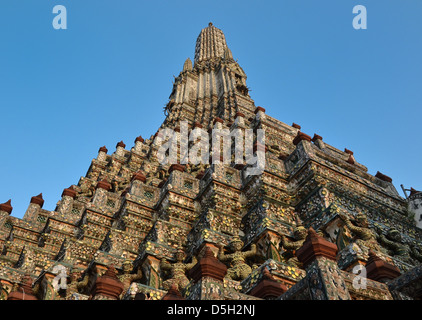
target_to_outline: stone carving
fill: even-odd
[[[237,236],[232,239],[229,245],[232,251],[232,254],[224,254],[224,248],[221,244],[219,247],[218,259],[223,262],[229,262],[230,266],[225,277],[234,280],[243,280],[247,278],[252,271],[252,268],[246,263],[246,259],[257,255],[257,249],[255,244],[251,244],[251,250],[244,252],[241,251],[243,246],[243,241]]]
[[[87,286],[89,278],[87,275],[84,277],[83,281],[79,281],[82,275],[82,271],[78,268],[74,267],[72,267],[70,271],[66,292],[66,300],[76,300],[77,295],[81,290]]]
[[[133,268],[133,265],[131,260],[127,259],[123,262],[122,267],[122,274],[117,276],[119,280],[123,283],[124,287],[120,297],[123,297],[126,293],[127,291],[130,287],[132,282],[137,282],[142,279],[143,274],[142,273],[142,269],[138,268],[136,273],[134,274],[131,273]]]
[[[81,197],[91,197],[94,195],[95,191],[95,189],[94,185],[85,183],[83,183],[82,185],[81,183],[79,195]]]
[[[422,261],[421,256],[416,247],[412,247],[404,243],[401,233],[395,228],[391,228],[387,231],[386,236],[384,236],[381,229],[377,227],[377,237],[380,243],[387,248],[388,252],[391,256],[395,257],[404,262],[413,265],[417,264]]]
[[[362,247],[372,249],[378,252],[382,251],[377,241],[377,236],[375,232],[369,228],[369,223],[365,214],[361,213],[357,214],[355,219],[351,220],[348,216],[342,213],[339,213],[340,218],[341,218],[347,227],[356,237],[356,241],[357,245],[363,249]]]
[[[171,264],[165,260],[167,259],[161,259],[160,266],[161,270],[165,271],[169,271],[170,275],[169,279],[168,279],[163,282],[163,287],[165,290],[169,290],[173,284],[177,285],[179,291],[182,292],[186,287],[189,283],[189,280],[186,275],[186,272],[193,268],[193,267],[197,262],[197,258],[193,257],[191,263],[183,263],[186,256],[183,250],[179,249],[175,254],[176,262]]]
[[[307,235],[307,231],[305,227],[301,226],[296,226],[293,231],[294,240],[290,241],[283,235],[281,235],[281,247],[287,251],[283,255],[285,262],[290,265],[300,267],[302,263],[300,263],[295,255],[295,251],[299,249],[303,244],[305,240]]]

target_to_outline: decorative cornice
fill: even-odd
[[[185,171],[185,167],[183,165],[179,164],[172,164],[168,170],[168,172],[169,174],[174,171],[178,171],[183,172]]]
[[[320,135],[316,134],[315,133],[312,139],[312,142],[315,142],[317,140],[323,140],[323,139]]]
[[[256,297],[264,299],[272,298],[276,298],[284,293],[288,290],[286,286],[280,282],[276,281],[267,268],[264,268],[263,275],[261,281],[253,288],[249,294]]]
[[[167,293],[163,296],[162,300],[185,300],[179,290],[176,284],[172,284],[170,288]]]
[[[256,108],[254,112],[256,114],[261,111],[261,112],[265,113],[266,109],[265,111],[265,108],[259,106],[257,107]]]

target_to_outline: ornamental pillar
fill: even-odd
[[[59,206],[58,211],[62,213],[70,213],[73,207],[73,202],[75,198],[77,193],[74,191],[72,185],[71,187],[64,189],[62,193],[62,199]]]
[[[106,204],[108,191],[111,189],[111,184],[104,179],[97,183],[96,189],[93,198],[92,202],[98,207],[104,206]]]
[[[39,210],[43,207],[44,201],[43,197],[41,192],[40,194],[31,198],[30,203],[27,210],[24,215],[23,219],[31,223],[35,223]]]

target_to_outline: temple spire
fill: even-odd
[[[227,47],[226,40],[224,34],[221,30],[217,28],[210,22],[207,28],[202,29],[197,39],[196,44],[194,63],[199,62],[205,60],[213,59],[218,57],[223,58]]]
[[[185,62],[183,67],[183,71],[192,71],[193,67],[192,66],[192,60],[191,62],[190,58],[187,58]]]

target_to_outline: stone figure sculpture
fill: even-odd
[[[241,281],[248,277],[252,270],[252,269],[246,262],[246,258],[253,257],[257,255],[257,249],[255,244],[251,244],[251,250],[244,252],[241,251],[244,243],[239,237],[235,237],[230,243],[229,245],[232,251],[232,254],[225,254],[223,246],[221,244],[219,247],[218,259],[223,262],[229,262],[230,266],[227,271],[226,277],[233,280],[237,280]]]

